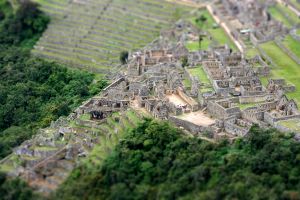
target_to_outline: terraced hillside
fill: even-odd
[[[87,163],[91,168],[96,164],[100,164],[107,155],[111,152],[114,147],[123,137],[126,130],[132,128],[136,127],[138,123],[144,115],[142,113],[130,109],[129,111],[117,112],[105,120],[100,122],[91,121],[88,113],[75,120],[60,119],[49,127],[41,130],[39,134],[15,150],[15,153],[0,161],[0,171],[5,172],[12,176],[19,174],[32,187],[46,195],[57,188],[68,176],[72,169],[80,163]]]
[[[52,21],[44,35],[36,45],[32,53],[38,56],[63,62],[85,68],[87,68],[91,71],[100,73],[107,72],[112,65],[119,62],[119,55],[121,51],[138,49],[146,45],[158,36],[161,29],[167,27],[186,9],[172,3],[159,0],[70,0],[34,0],[41,5],[41,9],[47,13],[52,17]]]

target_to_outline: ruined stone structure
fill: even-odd
[[[15,149],[13,154],[3,160],[0,165],[10,166],[9,175],[22,177],[41,192],[49,192],[57,187],[74,167],[79,159],[87,156],[96,144],[102,141],[100,135],[109,139],[116,136],[132,122],[122,114],[131,109],[137,114],[139,119],[145,114],[159,120],[167,120],[194,135],[202,135],[207,132],[212,138],[218,139],[225,135],[232,138],[246,136],[254,123],[262,127],[280,127],[281,131],[283,126],[278,126],[278,122],[290,119],[300,119],[297,103],[292,99],[287,98],[286,93],[295,91],[295,86],[286,84],[284,79],[270,79],[266,87],[260,81],[260,76],[267,76],[270,72],[270,68],[259,55],[247,60],[242,52],[234,52],[227,46],[215,46],[203,51],[189,52],[185,47],[185,41],[197,38],[200,32],[189,23],[181,20],[171,29],[161,32],[161,37],[141,50],[130,54],[127,64],[118,68],[118,72],[111,76],[111,84],[104,89],[102,93],[86,101],[66,119],[60,119],[52,123],[51,127],[42,130],[34,137]],[[275,36],[286,32],[286,27],[270,18],[265,9],[264,5],[254,3],[250,0],[243,2],[235,0],[221,0],[218,7],[213,7],[217,15],[225,16],[226,23],[236,23],[232,32],[233,36],[238,40],[251,40],[255,43],[268,40]],[[201,76],[196,76],[188,70],[200,68],[210,81],[204,84]],[[183,58],[187,58],[188,64],[183,67],[182,62]],[[207,85],[211,86],[210,90],[201,90]],[[248,105],[247,109],[242,107]]]

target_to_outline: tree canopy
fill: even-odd
[[[12,151],[11,149],[30,137],[34,133],[36,129],[47,126],[54,120],[61,116],[66,116],[84,100],[98,93],[106,85],[106,81],[102,80],[94,82],[94,75],[87,72],[76,70],[71,70],[59,64],[41,59],[35,58],[30,55],[30,49],[35,41],[36,41],[47,26],[49,18],[42,13],[38,8],[37,4],[27,1],[23,1],[16,12],[8,12],[9,6],[8,2],[0,4],[0,9],[3,13],[7,13],[3,22],[0,23],[0,140],[0,158],[2,158]]]
[[[55,199],[299,199],[300,177],[300,144],[293,140],[293,134],[282,134],[272,130],[264,130],[253,127],[248,137],[237,140],[232,144],[225,140],[217,143],[212,143],[196,138],[184,136],[182,132],[166,123],[160,123],[155,121],[147,120],[135,129],[129,132],[125,139],[121,141],[114,151],[105,161],[103,165],[91,170],[83,165],[74,170],[71,176],[56,194]]]

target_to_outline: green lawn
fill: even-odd
[[[279,66],[277,67],[273,67],[271,70],[271,74],[269,78],[284,78],[287,82],[296,86],[296,92],[290,93],[287,95],[291,98],[294,98],[299,104],[300,102],[300,94],[299,90],[300,86],[300,81],[299,77],[300,71],[300,65],[299,65],[280,49],[275,43],[276,42],[269,42],[261,45],[261,47],[268,55],[273,61],[275,63]],[[264,78],[266,83],[266,78]],[[264,80],[262,80],[263,82],[264,84]]]
[[[259,104],[257,103],[249,103],[245,104],[238,104],[238,106],[241,110],[245,110],[247,108],[253,107]]]
[[[191,88],[191,82],[188,78],[184,78],[186,79],[183,79],[183,84],[187,89]]]
[[[300,42],[294,39],[292,36],[288,35],[283,41],[283,44],[292,52],[299,58],[300,58]]]
[[[213,89],[211,85],[211,83],[205,72],[202,67],[203,66],[198,66],[195,68],[188,69],[189,73],[194,76],[198,77],[200,81],[200,83],[204,83],[205,85],[205,86],[200,88],[200,92],[203,93],[211,91],[213,91]]]
[[[207,10],[205,10],[207,9],[199,11],[194,17],[188,19],[189,21],[200,29],[208,32],[216,42],[220,45],[228,44],[232,49],[237,50],[237,48],[233,42],[222,28],[217,26],[217,25],[213,18]],[[207,20],[204,23],[200,21],[200,22],[197,23],[196,21],[197,17],[201,16],[201,15],[205,16]]]
[[[246,52],[246,57],[248,58],[252,58],[257,55],[259,55],[259,51],[255,48],[250,48],[252,49],[248,49]]]
[[[189,73],[194,76],[198,77],[201,83],[210,84],[211,84],[210,81],[207,76],[205,72],[202,67],[203,66],[198,66],[195,68],[188,69]]]
[[[284,15],[282,15],[278,9],[278,7],[277,6],[273,6],[268,9],[269,13],[273,16],[272,17],[279,21],[283,22],[284,25],[288,27],[291,27],[292,25],[287,19]]]
[[[199,42],[197,41],[190,41],[186,43],[186,48],[190,51],[195,51],[200,50],[199,46]],[[204,37],[201,43],[201,50],[207,50],[212,41],[210,40],[206,37]]]
[[[300,29],[297,29],[296,32],[296,34],[300,36]]]
[[[295,13],[288,8],[280,4],[276,4],[276,5],[269,8],[268,10],[273,17],[277,20],[282,22],[288,27],[292,27],[294,24],[299,23],[300,23],[300,20]],[[293,22],[293,24],[292,24],[288,21],[286,16],[285,16],[280,12],[282,12],[289,16],[289,17]]]
[[[300,19],[299,18],[292,10],[285,6],[281,4],[279,4],[277,5],[279,9],[280,9],[289,16],[294,23],[300,23]]]
[[[288,120],[280,121],[279,124],[288,128],[297,132],[299,132],[300,130],[300,120],[298,119],[290,119],[292,120]]]

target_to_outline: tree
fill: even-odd
[[[128,51],[122,51],[120,54],[120,61],[122,65],[123,63],[123,65],[127,63],[128,59],[129,53]]]
[[[199,37],[199,42],[198,40],[199,44],[199,49],[201,50],[202,47],[203,35],[200,34]]]
[[[204,25],[207,20],[207,17],[205,15],[201,14],[201,16],[196,19],[196,23],[198,23],[199,24],[200,23],[201,30],[202,29]]]
[[[187,66],[188,64],[188,57],[187,56],[183,56],[181,59],[181,64],[183,68]]]

